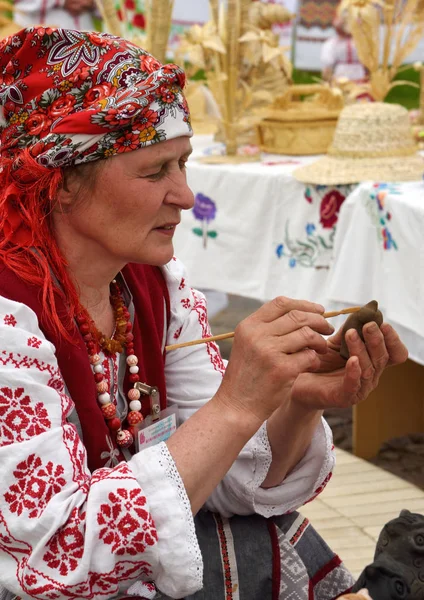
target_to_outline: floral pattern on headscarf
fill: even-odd
[[[18,155],[20,149],[27,148],[39,164],[49,167],[62,167],[97,160],[177,137],[192,135],[188,106],[182,92],[185,82],[185,74],[181,68],[172,64],[163,65],[142,49],[118,37],[102,33],[38,27],[24,29],[0,42],[0,152],[9,156]]]

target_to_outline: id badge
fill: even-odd
[[[148,448],[167,440],[176,430],[179,424],[178,419],[178,406],[169,407],[161,411],[160,406],[159,391],[157,387],[138,382],[133,386],[137,389],[144,395],[148,395],[150,399],[151,412],[138,427],[136,437],[136,452]]]
[[[159,412],[158,418],[153,419],[152,415],[147,416],[140,426],[137,432],[137,441],[138,451],[152,446],[165,441],[177,430],[178,424],[178,406],[173,406]]]

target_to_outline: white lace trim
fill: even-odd
[[[335,464],[335,454],[333,450],[333,436],[332,431],[325,419],[322,419],[323,426],[326,440],[326,452],[319,475],[314,485],[314,489],[316,489],[321,485],[328,475],[329,473],[333,471]]]
[[[128,463],[131,467],[147,499],[150,511],[155,522],[158,535],[158,568],[153,575],[153,580],[160,591],[167,596],[174,598],[179,598],[191,595],[201,589],[203,584],[203,562],[201,552],[198,544],[190,502],[180,475],[166,444],[162,442],[134,455]]]
[[[174,461],[170,453],[166,444],[162,443],[157,447],[160,452],[159,463],[164,470],[166,476],[173,485],[179,498],[181,507],[182,507],[187,525],[186,533],[187,541],[187,547],[191,558],[189,570],[193,578],[197,582],[199,590],[203,585],[203,561],[201,551],[198,543],[191,506],[185,487]]]
[[[306,455],[303,460],[307,458],[313,447],[321,443],[317,438],[322,438],[321,428],[322,426],[325,438],[325,453],[323,458],[318,476],[314,482],[313,487],[297,497],[292,504],[289,510],[295,510],[310,500],[314,495],[316,490],[324,481],[329,474],[334,469],[335,459],[335,453],[332,451],[333,443],[332,431],[323,417],[315,433],[310,447]]]
[[[294,470],[279,486],[265,490],[258,487],[254,503],[255,512],[267,518],[296,510],[311,498],[324,481],[333,468],[335,460],[332,450],[332,433],[327,423],[322,419],[312,439],[311,444],[306,454]],[[310,463],[311,457],[315,458],[317,464],[319,460],[319,456],[323,456],[320,462],[319,475],[315,476],[311,465],[306,466],[306,463]],[[299,471],[305,470],[304,485],[292,484],[291,478],[299,479]],[[294,487],[298,487],[299,491],[293,498]],[[265,444],[270,447],[267,435]],[[267,503],[267,495],[273,503]],[[318,463],[315,470],[318,471]]]

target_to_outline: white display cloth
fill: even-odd
[[[410,353],[410,358],[424,365],[424,321],[422,317],[422,300],[424,296],[424,184],[419,181],[399,184],[361,184],[345,201],[339,217],[335,242],[335,258],[327,281],[327,292],[333,306],[362,304],[374,298],[378,300],[386,321],[395,326]]]
[[[214,165],[199,163],[195,157],[216,151],[219,145],[212,143],[210,136],[195,136],[192,141],[194,150],[193,159],[189,161],[187,175],[189,184],[197,198],[194,210],[184,212],[175,236],[175,252],[187,268],[191,280],[196,288],[211,289],[266,301],[280,294],[323,302],[326,297],[326,282],[331,259],[338,211],[350,187],[306,186],[293,178],[292,171],[301,165],[316,160],[316,157],[300,157],[263,154],[262,162],[233,165],[226,164]]]
[[[301,163],[312,161],[315,157],[292,157],[264,155],[262,162],[237,165],[207,165],[191,160],[188,165],[188,181],[199,203],[199,193],[211,201],[191,211],[185,211],[175,237],[175,251],[185,264],[194,286],[264,300],[280,295],[320,302],[330,309],[365,303],[372,299],[378,300],[388,322],[394,325],[408,348],[411,359],[424,365],[424,322],[421,316],[421,301],[424,296],[424,183],[417,182],[388,185],[368,183],[347,187],[306,186],[293,178],[292,171]],[[206,135],[193,138],[194,157],[217,148]],[[337,326],[342,319],[334,319],[333,324]]]

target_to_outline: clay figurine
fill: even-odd
[[[367,589],[362,589],[355,593],[350,593],[342,596],[337,600],[373,600],[369,595]]]
[[[342,334],[342,339],[340,351],[340,355],[347,360],[349,357],[349,352],[345,338],[346,332],[350,329],[355,329],[358,333],[361,339],[364,341],[362,330],[363,326],[367,323],[373,321],[380,327],[383,322],[383,316],[380,310],[378,310],[378,302],[374,300],[365,305],[358,311],[350,315],[347,319],[343,327]]]
[[[367,566],[353,587],[353,591],[366,587],[373,600],[424,600],[424,515],[412,513],[407,510],[403,510],[398,517],[385,525],[378,539],[373,565]]]

